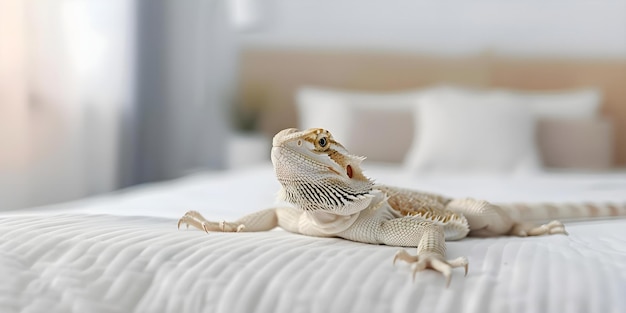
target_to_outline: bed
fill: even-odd
[[[449,288],[440,274],[430,271],[418,273],[413,280],[410,266],[391,263],[398,248],[357,243],[339,239],[301,236],[278,229],[261,233],[209,233],[191,229],[176,229],[177,220],[188,210],[197,210],[211,220],[233,220],[245,214],[274,205],[279,186],[269,160],[254,167],[191,174],[176,180],[137,186],[101,196],[49,206],[0,213],[0,312],[579,312],[626,312],[626,221],[624,217],[566,221],[567,236],[471,238],[448,243],[448,258],[468,257],[469,273],[455,268]],[[269,137],[276,129],[295,125],[328,127],[350,151],[371,157],[362,164],[366,174],[381,183],[462,197],[484,198],[496,202],[598,202],[626,206],[626,184],[624,132],[623,87],[624,63],[557,67],[561,80],[546,74],[542,91],[551,88],[598,88],[546,94],[522,94],[509,88],[529,87],[506,77],[521,77],[533,71],[513,65],[512,76],[494,75],[488,80],[484,61],[417,61],[412,57],[336,53],[270,52],[264,50],[244,52],[239,87],[240,111],[257,115],[259,129]],[[456,158],[458,145],[415,145],[450,122],[426,117],[436,111],[413,111],[414,101],[439,98],[437,106],[419,105],[432,109],[453,106],[459,94],[477,111],[485,101],[494,99],[511,104],[497,119],[483,119],[483,123],[497,123],[498,149],[515,153],[486,153],[489,158]],[[423,90],[441,80],[473,87],[501,88],[493,93],[434,86],[435,94]],[[474,127],[460,122],[457,129],[483,153],[488,147],[472,136]],[[418,67],[425,76],[388,76]],[[519,98],[538,107],[535,111],[520,111]],[[340,109],[339,119],[329,121],[327,111]],[[532,69],[545,69],[545,62],[538,61]],[[545,99],[560,109],[542,105]],[[268,68],[275,69],[274,76],[266,76]],[[379,75],[359,75],[373,70]],[[569,75],[580,70],[583,76]],[[576,76],[582,81],[567,81]]]
[[[532,238],[509,238],[469,239],[448,243],[448,257],[468,256],[470,265],[467,277],[459,270],[454,271],[451,284],[447,289],[442,276],[430,271],[419,273],[412,281],[410,268],[403,264],[392,265],[392,259],[398,248],[363,244],[337,239],[305,237],[279,230],[263,233],[210,233],[176,228],[177,219],[188,210],[197,210],[216,220],[230,220],[257,209],[272,206],[277,186],[270,163],[241,171],[195,174],[173,181],[146,185],[104,196],[18,212],[4,212],[0,217],[0,311],[5,312],[318,312],[417,312],[624,312],[626,304],[626,218],[565,223],[570,236],[557,235]],[[381,182],[461,196],[470,194],[499,201],[588,201],[625,202],[626,172],[615,172],[607,174],[556,172],[512,179],[500,177],[434,177],[416,180],[396,165],[366,162],[367,174]],[[247,191],[244,198],[239,190]]]

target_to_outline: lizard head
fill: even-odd
[[[352,155],[338,142],[333,138],[329,131],[319,128],[314,128],[301,131],[292,128],[281,131],[274,136],[271,156],[277,178],[282,186],[281,197],[301,209],[308,211],[316,211],[320,210],[339,215],[347,215],[355,213],[367,207],[372,197],[371,193],[373,182],[363,174],[359,164],[366,158]]]

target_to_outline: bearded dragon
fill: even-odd
[[[442,273],[449,285],[453,268],[463,267],[467,276],[468,260],[464,257],[447,260],[445,240],[457,240],[470,236],[484,237],[505,235],[518,236],[535,236],[549,234],[567,234],[563,224],[555,220],[538,226],[521,222],[513,218],[512,211],[526,219],[533,216],[533,212],[556,212],[561,218],[588,215],[626,215],[626,208],[614,205],[592,206],[585,210],[570,206],[544,205],[497,205],[483,200],[450,198],[440,195],[377,184],[363,174],[361,164],[364,158],[350,154],[327,130],[318,128],[301,131],[292,128],[283,130],[275,135],[272,142],[271,157],[276,176],[282,187],[278,197],[291,205],[258,211],[233,222],[211,222],[195,211],[188,211],[178,222],[178,227],[183,224],[206,231],[236,232],[245,231],[268,231],[278,226],[290,232],[319,237],[338,237],[357,242],[405,247],[417,247],[417,252],[414,256],[405,250],[399,250],[393,260],[394,264],[399,260],[412,264],[413,278],[418,271],[431,269]]]

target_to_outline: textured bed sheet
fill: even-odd
[[[429,271],[420,273],[412,280],[409,266],[402,264],[392,265],[392,259],[398,248],[363,244],[337,239],[305,237],[278,230],[264,233],[210,233],[176,229],[176,220],[187,210],[199,210],[212,219],[229,219],[272,205],[277,186],[269,165],[239,172],[197,174],[174,181],[138,187],[105,196],[58,205],[0,214],[0,312],[416,312],[626,312],[626,219],[566,223],[570,236],[559,235],[531,238],[510,238],[468,239],[448,243],[448,258],[467,256],[470,264],[468,277],[459,268],[454,271],[450,287],[446,289],[442,275]],[[626,173],[601,174],[547,173],[531,177],[434,177],[418,179],[405,176],[399,167],[376,165],[368,173],[380,182],[461,196],[471,195],[496,201],[626,201]]]

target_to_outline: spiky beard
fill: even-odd
[[[322,211],[331,212],[335,214],[346,215],[353,214],[367,207],[373,196],[371,194],[373,183],[372,181],[352,182],[349,186],[339,179],[328,179],[315,180],[305,179],[300,180],[280,181],[283,187],[282,198],[293,205],[302,210],[309,211]]]

